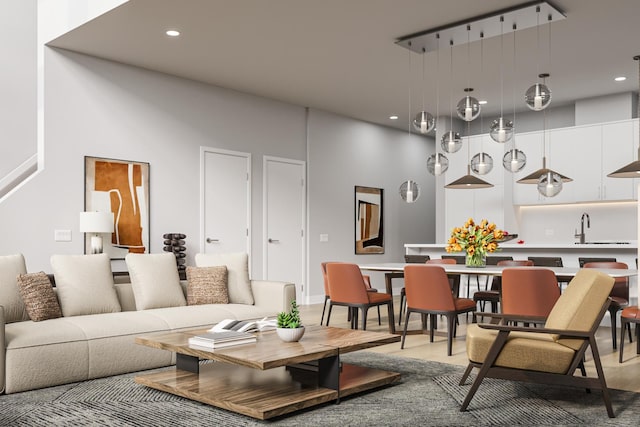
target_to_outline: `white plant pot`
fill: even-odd
[[[301,339],[305,332],[305,327],[300,327],[298,328],[276,328],[276,332],[280,339],[286,342],[296,342]]]

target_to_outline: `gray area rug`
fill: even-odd
[[[16,394],[0,396],[0,426],[247,426],[266,425],[289,426],[344,425],[391,426],[402,425],[435,426],[549,425],[639,426],[640,422],[640,394],[612,390],[613,405],[617,418],[611,420],[607,417],[601,394],[597,392],[587,394],[584,390],[530,385],[489,379],[482,384],[467,412],[459,413],[459,406],[470,385],[457,386],[462,373],[462,367],[446,364],[378,354],[370,352],[359,352],[343,356],[342,360],[372,367],[400,372],[402,377],[400,382],[375,391],[345,398],[338,404],[328,404],[270,421],[263,422],[204,405],[135,384],[133,380],[135,373]]]

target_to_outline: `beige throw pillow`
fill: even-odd
[[[248,266],[248,255],[245,253],[231,253],[227,254],[196,254],[195,259],[196,266],[202,267],[226,265],[228,272],[228,286],[229,302],[232,303],[254,305],[254,300],[249,279]]]
[[[23,301],[20,295],[16,281],[18,275],[26,273],[26,267],[24,258],[22,254],[16,254],[14,255],[0,256],[0,304],[4,309],[5,322],[8,323],[16,322],[25,320],[29,320]]]
[[[17,279],[17,283],[28,314],[31,320],[35,322],[62,317],[62,312],[50,280],[48,276],[43,272],[24,274],[19,275]]]
[[[195,267],[189,266],[186,268],[187,284],[187,305],[216,304],[229,304],[227,278],[227,270],[226,266],[205,267]]]
[[[104,254],[80,255],[52,255],[51,260],[57,291],[58,298],[64,317],[73,316],[105,313],[120,312],[121,308],[114,285],[109,255]]]
[[[180,283],[175,257],[172,253],[152,254],[135,254],[129,253],[125,259],[129,272],[137,310],[182,306],[187,305]]]

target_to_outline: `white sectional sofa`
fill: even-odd
[[[103,267],[109,260],[102,255],[60,256],[52,260],[57,288],[56,293],[64,316],[40,321],[30,321],[17,287],[16,276],[26,273],[24,258],[20,255],[0,257],[0,342],[5,343],[0,355],[0,386],[6,394],[33,389],[170,365],[175,363],[175,357],[169,352],[134,344],[135,337],[143,334],[208,327],[224,319],[252,319],[272,316],[289,308],[290,301],[295,298],[295,286],[290,283],[249,280],[246,271],[246,255],[231,256],[228,274],[230,297],[238,275],[245,276],[248,286],[244,290],[244,298],[250,297],[253,302],[218,304],[186,305],[187,282],[177,280],[177,268],[174,277],[175,261],[172,254],[136,255],[138,261],[142,261],[143,267],[128,264],[132,283],[114,283],[109,269],[109,274],[116,301],[89,286],[80,288],[68,285],[81,279],[88,282],[94,279],[90,274],[104,276]],[[219,265],[219,258],[206,255],[198,259],[204,265]],[[81,314],[83,301],[89,306],[99,304],[85,314]],[[174,294],[176,280],[181,295]],[[237,272],[237,266],[244,263],[244,271]],[[156,288],[159,299],[155,299],[154,292]],[[173,282],[171,290],[165,286]],[[144,298],[146,306],[139,304]],[[72,295],[77,291],[83,295]]]

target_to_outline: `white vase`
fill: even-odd
[[[305,327],[300,327],[298,328],[276,328],[276,332],[280,339],[286,342],[296,342],[301,339],[305,332]]]

